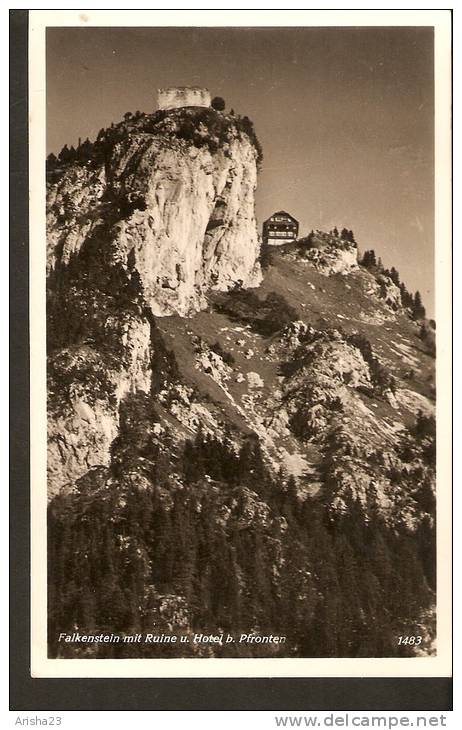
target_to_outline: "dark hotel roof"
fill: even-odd
[[[281,210],[274,213],[266,220],[263,222],[267,223],[273,216],[285,216],[289,218],[295,222],[298,223],[297,219],[296,219],[290,214],[285,211]]]

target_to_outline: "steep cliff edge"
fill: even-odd
[[[226,290],[240,283],[243,287],[256,286],[262,280],[258,261],[259,247],[254,208],[258,153],[252,140],[233,118],[208,110],[181,110],[155,115],[139,124],[132,122],[106,131],[99,140],[101,163],[97,156],[92,164],[73,164],[48,187],[48,265],[51,270],[77,264],[80,257],[100,257],[102,252],[93,250],[105,248],[107,256],[105,264],[137,271],[146,302],[155,316],[177,313],[184,316],[206,306],[205,294],[209,289]]]

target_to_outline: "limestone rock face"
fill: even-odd
[[[328,233],[318,230],[311,232],[309,236],[299,240],[299,254],[306,260],[320,273],[325,276],[337,274],[346,275],[358,270],[357,250],[357,246],[352,237],[342,237],[337,230]]]
[[[335,512],[348,511],[347,505],[352,498],[367,508],[368,500],[373,499],[377,509],[387,521],[393,522],[397,517],[411,530],[415,530],[419,520],[419,510],[410,494],[392,478],[393,470],[419,474],[418,481],[433,480],[432,468],[416,452],[405,454],[410,462],[403,461],[402,445],[406,432],[403,424],[393,418],[384,420],[374,409],[371,398],[375,392],[397,412],[402,408],[412,415],[422,414],[429,418],[434,417],[434,404],[423,395],[398,386],[378,369],[378,363],[367,352],[357,335],[347,335],[335,329],[318,331],[304,321],[295,321],[290,324],[272,344],[272,354],[283,353],[290,365],[283,383],[283,414],[287,416],[287,423],[300,439],[317,445],[327,454],[335,453],[335,458],[328,460],[329,508]]]
[[[85,241],[101,221],[104,209],[102,197],[106,189],[106,176],[104,166],[93,169],[76,165],[69,168],[58,182],[49,184],[47,188],[47,272],[50,273],[58,264],[67,266],[74,255],[78,255]]]
[[[161,316],[177,313],[184,316],[205,307],[205,293],[211,289],[224,291],[235,286],[254,287],[262,280],[258,260],[259,246],[254,207],[257,169],[255,148],[246,137],[232,139],[212,154],[206,145],[198,148],[179,139],[157,135],[138,134],[127,137],[116,145],[108,163],[95,171],[73,166],[48,192],[48,262],[51,270],[58,265],[67,266],[72,257],[100,255],[105,248],[106,264],[118,266],[138,272],[146,301],[154,315]]]
[[[340,274],[345,275],[358,270],[357,253],[357,248],[352,245],[345,245],[341,248],[335,245],[329,245],[322,249],[314,248],[309,249],[304,256],[311,262],[320,273],[327,276],[334,274]]]
[[[120,360],[104,350],[86,345],[67,347],[52,355],[49,360],[48,411],[48,480],[49,494],[54,495],[65,485],[74,483],[93,466],[108,466],[110,462],[110,446],[118,434],[120,422],[119,411],[120,405],[125,399],[138,393],[149,393],[151,386],[151,335],[149,323],[137,317],[129,317],[123,323],[106,321],[106,335],[109,341],[119,336],[124,353]]]
[[[400,290],[389,277],[382,274],[377,275],[377,281],[380,288],[380,296],[391,309],[395,311],[402,306],[401,295]]]
[[[160,316],[174,312],[185,315],[205,306],[204,295],[208,289],[227,290],[238,283],[245,287],[256,286],[261,279],[257,259],[259,249],[254,212],[253,195],[256,183],[256,171],[252,147],[235,142],[230,147],[230,157],[225,157],[222,153],[212,156],[208,151],[155,149],[155,165],[150,164],[149,156],[143,158],[131,183],[132,187],[144,189],[147,210],[135,213],[129,220],[122,222],[117,234],[117,242],[126,261],[131,253],[141,278],[146,298],[154,315]]]

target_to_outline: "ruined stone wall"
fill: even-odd
[[[210,107],[211,101],[211,96],[208,89],[199,87],[169,87],[167,88],[158,89],[158,105],[159,109],[170,109],[191,106]]]

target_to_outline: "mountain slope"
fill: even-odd
[[[434,361],[431,348],[392,280],[383,271],[358,265],[356,243],[332,231],[260,255],[266,269],[261,280],[253,214],[253,192],[258,146],[247,123],[213,116],[205,133],[203,118],[179,111],[154,120],[143,118],[122,124],[101,168],[98,147],[89,160],[52,171],[50,214],[49,335],[50,651],[53,656],[406,656],[434,651],[435,532],[434,527]],[[183,194],[166,196],[177,212],[163,214],[153,190],[166,177],[164,153],[150,157],[153,149],[168,149],[169,168],[184,181],[186,173],[178,161],[207,157],[212,179],[218,169],[224,186],[213,184],[215,203],[207,206],[195,233],[174,228],[172,218],[190,220],[191,209]],[[63,645],[55,637],[72,630],[133,633],[151,630],[190,637],[180,645]],[[122,187],[98,208],[97,237],[78,225],[63,203],[63,190],[74,181],[83,200],[91,200],[95,175],[100,179],[123,180]],[[201,260],[201,286],[189,288],[190,278],[172,289],[155,283],[193,249]],[[189,187],[194,200],[211,200],[201,165]],[[194,641],[194,633],[231,633],[236,640],[224,646]],[[421,636],[416,646],[398,643],[401,635]],[[282,636],[285,640],[263,643],[254,637]],[[220,141],[216,125],[232,138]],[[223,195],[232,167],[230,193]],[[65,210],[56,217],[57,198]]]

